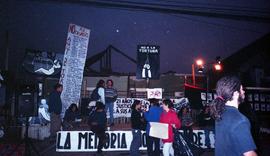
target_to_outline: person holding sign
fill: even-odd
[[[174,137],[173,128],[179,129],[181,127],[181,123],[178,117],[177,118],[177,114],[173,109],[173,104],[171,100],[169,99],[164,99],[162,105],[163,111],[160,117],[160,122],[163,123],[167,123],[168,125],[168,139],[162,139],[163,143],[163,156],[174,156],[174,150],[172,145],[174,140]]]
[[[149,137],[150,126],[150,122],[159,122],[162,111],[162,109],[159,105],[158,99],[157,99],[151,98],[153,99],[149,99],[151,107],[150,107],[149,111],[144,112],[144,115],[147,122],[146,133],[146,140],[148,156],[159,156],[160,154],[160,140],[161,139],[150,136]],[[153,146],[154,144],[154,148]]]
[[[257,156],[256,151],[255,153],[256,147],[250,131],[250,123],[248,119],[244,115],[239,112],[238,107],[241,102],[243,102],[245,97],[243,87],[238,77],[234,76],[225,76],[220,79],[217,83],[216,88],[217,98],[212,101],[210,108],[211,115],[215,120],[215,156],[241,156],[239,155],[247,156]]]
[[[131,114],[131,118],[132,134],[133,138],[130,147],[130,155],[133,156],[140,156],[139,148],[141,145],[141,130],[144,130],[145,128],[145,121],[143,115],[143,113],[141,113],[141,102],[138,100],[134,100],[134,101],[131,107],[132,112]]]

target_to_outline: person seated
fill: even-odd
[[[66,111],[65,114],[64,118],[63,125],[64,130],[69,130],[75,128],[79,126],[77,121],[81,120],[80,119],[80,116],[78,108],[76,104],[74,103],[72,103]]]

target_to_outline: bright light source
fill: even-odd
[[[202,66],[204,64],[202,59],[198,59],[197,61],[196,59],[196,63],[198,66]]]
[[[222,68],[221,64],[215,64],[214,67],[216,71],[218,71],[222,70]]]

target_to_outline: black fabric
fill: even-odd
[[[173,128],[174,134],[174,140],[173,144],[174,152],[174,156],[200,156],[203,151],[199,146],[192,142],[190,142],[186,141],[182,135],[178,130],[174,129]]]
[[[139,111],[135,110],[133,110],[131,114],[131,123],[132,129],[142,130],[146,130],[146,126],[147,124],[143,116],[141,116],[141,113]]]
[[[104,126],[98,125],[92,125],[91,130],[98,138],[99,139],[98,144],[97,152],[102,152],[102,148],[104,147],[106,140],[105,130]]]
[[[96,108],[94,107],[90,107],[89,110],[88,116],[89,114],[88,119],[88,124],[90,127],[93,120]]]
[[[88,107],[90,100],[90,98],[82,98],[81,101],[81,105],[80,103],[81,107],[81,115],[84,116],[88,116],[90,112],[91,111]]]
[[[178,130],[174,129],[173,128],[174,134],[174,143],[173,141],[174,155],[177,156],[193,156],[192,152],[191,151],[191,150],[187,144],[187,143],[183,138],[181,135],[181,134]]]
[[[214,127],[215,126],[215,122],[213,118],[211,118],[210,114],[206,114],[202,113],[200,114],[199,114],[198,118],[199,122],[199,126],[204,127]]]
[[[147,150],[148,156],[159,156],[160,154],[160,139],[158,138],[152,137],[148,135],[146,135],[146,140]],[[154,144],[154,149],[153,147]]]
[[[104,147],[106,141],[106,137],[105,133],[107,120],[105,111],[104,110],[100,111],[101,110],[96,110],[93,114],[92,112],[91,117],[90,115],[88,123],[89,121],[91,125],[91,131],[97,136],[99,140],[98,144],[98,148],[97,152],[100,153],[102,152],[102,148]]]
[[[198,88],[194,88],[187,86],[185,86],[185,97],[187,97],[189,101],[191,108],[194,109],[198,110],[203,109],[203,106],[201,97],[201,93],[203,90]]]
[[[105,131],[107,120],[105,111],[97,111],[97,110],[92,114],[91,115],[89,118],[89,121],[91,126],[94,125],[98,125],[99,127],[103,127],[103,128]]]
[[[49,110],[50,113],[61,114],[62,108],[61,93],[62,92],[57,92],[55,89],[52,93],[51,91],[51,94],[50,94],[48,102]]]
[[[90,97],[91,102],[92,101],[96,101],[100,99],[100,95],[98,93],[98,88],[95,88],[92,93]]]

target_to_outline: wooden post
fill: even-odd
[[[192,67],[192,78],[193,86],[196,86],[195,77],[195,66],[193,62]]]

